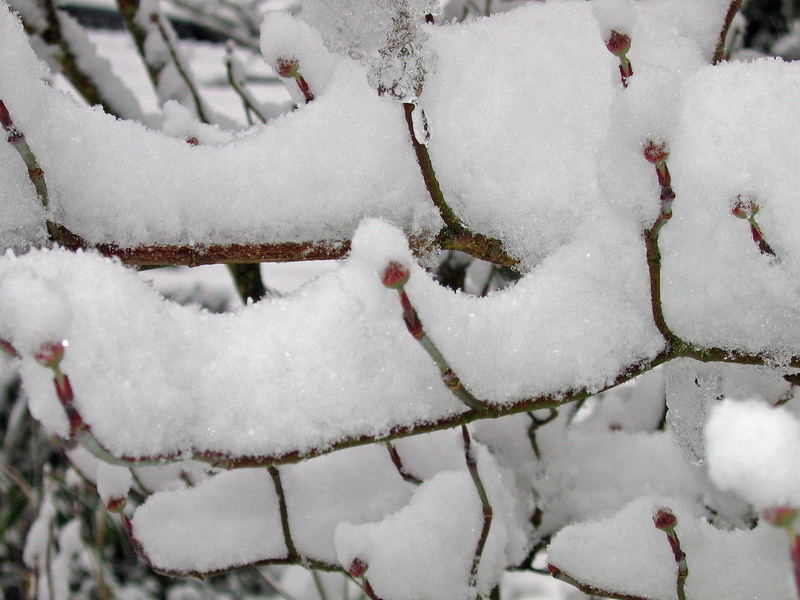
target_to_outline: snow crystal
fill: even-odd
[[[784,408],[772,408],[762,402],[725,400],[714,408],[705,430],[710,478],[722,489],[734,491],[759,509],[781,506],[800,507],[800,421]]]

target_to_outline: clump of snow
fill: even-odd
[[[118,503],[125,500],[133,481],[131,472],[129,468],[113,465],[103,462],[99,462],[97,466],[96,475],[95,479],[98,493],[103,503],[107,506]]]
[[[162,570],[181,572],[205,572],[233,567],[271,558],[283,558],[287,552],[282,533],[277,497],[270,477],[266,469],[241,469],[221,473],[193,488],[151,495],[135,514],[133,521],[133,535],[142,545],[145,554],[154,566]]]
[[[343,523],[337,528],[335,540],[340,563],[347,568],[356,557],[368,565],[366,576],[378,596],[408,600],[423,598],[454,600],[470,597],[474,593],[468,588],[469,575],[475,549],[482,526],[481,505],[477,492],[468,473],[445,471],[422,484],[406,507],[377,523],[358,525]],[[505,547],[509,534],[502,510],[495,513],[478,575],[478,591],[486,595],[499,581],[506,564]],[[496,487],[492,487],[495,499],[503,494]]]
[[[759,509],[780,506],[800,507],[800,420],[784,408],[773,408],[762,402],[725,400],[715,407],[708,422],[705,432],[710,477],[721,489],[734,491]]]
[[[762,525],[750,530],[723,531],[713,528],[698,512],[698,507],[676,498],[644,496],[631,502],[608,519],[567,526],[557,534],[548,548],[548,561],[570,576],[585,584],[614,593],[666,600],[676,599],[676,563],[665,533],[653,527],[653,513],[660,507],[670,507],[678,519],[676,532],[687,558],[689,573],[685,586],[687,598],[702,598],[710,600],[765,597],[789,600],[795,597],[790,573],[789,554],[783,533],[768,525]]]
[[[603,36],[603,41],[607,40],[612,30],[629,35],[632,33],[636,15],[636,8],[633,0],[593,0],[591,4],[592,12],[597,21]]]
[[[340,451],[320,458],[281,468],[281,479],[289,508],[290,528],[296,548],[304,556],[333,564],[337,562],[334,535],[337,525],[342,522],[359,523],[375,521],[405,505],[412,493],[413,485],[403,480],[392,463],[384,445],[378,444]]]
[[[63,289],[56,279],[42,275],[26,267],[12,255],[6,257],[7,268],[0,270],[0,297],[3,301],[0,305],[0,337],[11,343],[20,353],[33,354],[45,343],[58,343],[66,339],[71,323],[72,311]]]

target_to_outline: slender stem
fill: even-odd
[[[200,96],[192,78],[184,66],[182,59],[179,55],[174,43],[162,22],[162,17],[157,14],[153,14],[150,20],[155,24],[162,39],[168,50],[171,59],[178,73],[186,85],[195,105],[198,118],[204,123],[209,124],[210,122],[204,110]]]
[[[742,0],[732,0],[729,6],[721,29],[719,35],[718,40],[712,60],[712,64],[716,65],[721,61],[725,60],[726,40],[728,32],[734,18],[741,8],[742,6]]]
[[[472,448],[470,435],[466,425],[462,425],[462,435],[464,447],[464,451],[467,467],[481,502],[482,506],[483,523],[481,533],[477,542],[470,573],[470,587],[476,587],[478,572],[482,555],[490,530],[493,515],[493,511],[484,486],[480,477],[476,460]]]
[[[620,600],[651,600],[644,597],[631,595],[618,592],[614,592],[597,588],[579,581],[567,573],[563,571],[554,565],[548,565],[550,573],[554,578],[573,586],[585,594],[591,596],[597,596],[607,598],[614,598]]]
[[[406,122],[411,140],[414,148],[419,166],[427,189],[433,203],[439,211],[440,215],[446,226],[454,231],[461,231],[465,229],[462,223],[450,206],[446,202],[433,166],[427,147],[417,139],[415,131],[413,113],[416,107],[413,103],[405,102],[403,105]]]
[[[538,428],[551,422],[558,416],[558,412],[556,408],[552,407],[550,409],[550,413],[547,418],[541,419],[537,418],[531,411],[527,413],[532,422],[529,426],[527,432],[532,449],[537,460],[541,460],[540,452],[537,441],[536,432]]]
[[[393,443],[390,441],[386,441],[385,443],[392,461],[401,477],[405,480],[416,485],[419,485],[423,482],[407,471],[397,450]]]
[[[288,514],[288,509],[279,471],[274,465],[268,465],[268,471],[272,479],[276,494],[279,501],[279,507],[282,531],[287,549],[287,558],[294,560],[299,560],[300,556],[294,544],[291,533]]]
[[[449,365],[444,357],[432,340],[426,334],[422,323],[417,313],[403,287],[397,289],[403,309],[403,318],[410,333],[425,350],[433,360],[439,370],[445,384],[460,401],[473,410],[481,410],[485,409],[485,404],[476,398],[464,388],[460,379]]]
[[[314,569],[309,569],[316,589],[321,600],[328,600],[324,587],[322,583],[320,575],[318,571]]]
[[[234,66],[234,58],[232,52],[232,47],[228,46],[225,59],[226,72],[228,83],[241,99],[243,104],[248,121],[251,121],[250,113],[252,112],[262,123],[266,123],[267,119],[258,106],[257,103],[245,86],[243,81],[241,84],[236,77],[237,71]]]
[[[27,142],[24,133],[15,126],[9,111],[2,99],[0,99],[0,123],[7,134],[7,139],[9,143],[25,163],[29,178],[35,189],[40,202],[46,210],[49,206],[49,195],[45,179],[44,172],[40,166],[36,157]],[[75,237],[67,228],[58,225],[47,217],[46,226],[51,241],[62,242],[65,236]]]

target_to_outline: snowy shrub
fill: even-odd
[[[39,598],[155,596],[159,588],[144,575],[135,596],[85,517],[66,518],[65,493],[87,479],[100,494],[102,527],[117,528],[152,571],[173,576],[209,576],[256,566],[269,594],[395,600],[498,598],[508,569],[551,575],[590,596],[665,600],[796,599],[800,582],[800,427],[795,389],[800,381],[800,171],[800,65],[775,59],[729,60],[725,36],[739,18],[740,0],[572,0],[437,3],[430,0],[303,0],[301,11],[263,14],[261,2],[220,2],[208,13],[195,1],[173,2],[230,37],[223,76],[243,108],[239,119],[214,107],[159,0],[117,0],[151,85],[157,108],[144,108],[82,29],[54,0],[0,0],[0,120],[9,143],[0,144],[0,343],[24,390],[3,419],[16,432],[24,405],[49,435],[61,438],[70,468],[63,477],[47,466],[23,557]],[[212,313],[188,295],[159,293],[136,268],[227,263],[244,304],[233,310]],[[336,265],[291,293],[280,294],[258,263],[334,260]],[[241,49],[260,50],[292,99],[266,103],[251,87]],[[242,597],[258,589],[233,578],[221,597]],[[169,598],[198,598],[191,584],[169,586]],[[510,598],[534,593],[505,583]],[[27,470],[38,473],[45,461],[30,459]]]

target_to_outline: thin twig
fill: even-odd
[[[318,571],[314,569],[309,569],[316,589],[321,600],[328,600],[320,575]]]
[[[438,368],[445,384],[460,401],[473,410],[481,410],[486,406],[468,391],[464,387],[460,379],[450,366],[439,349],[426,333],[422,323],[404,288],[410,274],[407,268],[393,260],[387,265],[382,277],[383,284],[387,287],[395,289],[398,293],[403,311],[403,319],[410,334],[425,350]]]
[[[651,600],[645,597],[626,594],[619,592],[612,592],[607,590],[603,590],[579,581],[567,573],[563,571],[551,563],[548,567],[550,573],[554,578],[569,584],[576,588],[585,594],[591,596],[597,596],[607,598],[612,598],[620,600]]]
[[[183,64],[182,58],[180,57],[171,37],[162,22],[162,18],[159,14],[155,13],[151,15],[151,21],[155,24],[162,39],[168,50],[172,62],[181,78],[184,82],[195,104],[197,115],[202,123],[211,124],[206,114],[198,91],[192,78]]]
[[[268,465],[268,471],[272,479],[275,490],[279,503],[279,507],[282,531],[287,549],[287,558],[294,560],[300,560],[300,556],[294,544],[291,532],[288,513],[288,508],[283,488],[279,470],[273,465]]]
[[[685,583],[688,576],[688,568],[685,554],[681,547],[680,541],[675,530],[678,522],[676,517],[672,511],[668,508],[658,508],[653,517],[653,521],[656,528],[665,532],[677,566],[676,587],[676,591],[678,600],[686,600],[685,589]]]
[[[267,119],[258,106],[256,101],[252,96],[245,86],[243,81],[240,83],[237,79],[237,70],[235,66],[232,46],[228,45],[226,49],[226,54],[225,61],[227,80],[231,87],[235,91],[242,101],[248,120],[251,120],[250,111],[263,123],[267,123]]]
[[[423,482],[407,471],[397,450],[393,443],[390,441],[386,441],[385,443],[392,461],[401,477],[406,481],[417,485],[419,485]]]
[[[477,463],[471,445],[471,440],[469,432],[466,425],[462,425],[462,436],[464,447],[464,453],[467,466],[474,485],[481,501],[482,509],[483,523],[480,536],[477,542],[470,572],[470,587],[475,588],[477,585],[478,572],[482,555],[490,530],[493,515],[493,511],[484,486],[479,473]]]
[[[742,6],[742,0],[732,0],[729,6],[721,29],[719,35],[718,40],[712,60],[712,64],[716,65],[724,60],[726,55],[726,40],[729,29],[736,15],[740,10]]]

